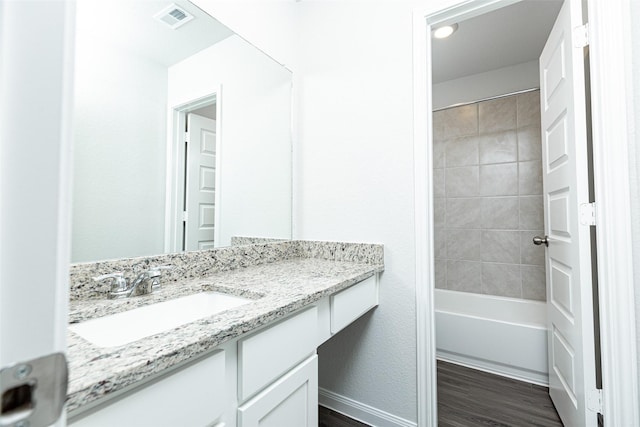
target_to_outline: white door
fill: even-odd
[[[65,354],[68,304],[68,271],[70,255],[70,185],[71,112],[73,60],[74,7],[72,2],[2,2],[0,6],[0,370],[0,392],[3,398],[0,425],[15,425],[26,418],[32,425],[44,425],[43,416],[48,420],[47,425],[65,426],[64,414],[58,419],[59,411],[46,415],[48,403],[57,399],[62,405],[65,395],[58,386],[47,388],[47,366],[41,358],[57,352]],[[51,367],[66,377],[63,364]]]
[[[215,212],[216,170],[216,121],[194,114],[189,114],[187,119],[188,139],[188,149],[187,160],[188,170],[186,184],[187,217],[185,231],[185,250],[191,250],[214,249]]]
[[[579,218],[581,204],[588,204],[588,175],[583,57],[583,48],[579,44],[577,27],[582,23],[581,0],[566,0],[561,10],[540,58],[541,99],[545,226],[548,242],[546,261],[547,273],[547,295],[549,344],[548,349],[550,395],[565,426],[596,426],[597,414],[587,408],[588,393],[595,391],[595,362],[591,267],[590,230],[588,225],[581,225]]]

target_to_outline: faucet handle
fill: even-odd
[[[111,292],[115,292],[122,291],[126,290],[127,286],[127,283],[125,278],[123,272],[116,272],[114,273],[106,274],[94,277],[92,278],[96,282],[101,282],[107,280],[111,281]]]
[[[161,270],[169,270],[173,268],[173,266],[171,265],[161,265],[159,266],[155,266],[150,268],[148,272],[149,276],[152,280],[152,290],[156,290],[160,288],[160,281],[159,277],[161,276]]]
[[[160,266],[149,267],[149,272],[152,277],[156,277],[160,275],[161,274],[161,270],[168,270],[173,269],[173,265],[158,265]]]

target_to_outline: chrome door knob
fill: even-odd
[[[536,245],[541,245],[543,244],[548,247],[549,243],[548,238],[548,236],[540,237],[541,236],[537,236],[533,237],[533,243]]]

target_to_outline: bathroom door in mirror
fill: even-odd
[[[109,1],[80,0],[77,5],[76,31],[73,192],[72,263],[149,255],[230,245],[233,236],[291,239],[291,72],[190,2],[183,0],[173,2],[149,0]],[[214,193],[213,206],[202,206],[199,228],[213,230],[214,236],[199,244],[187,244],[189,218],[199,218],[187,213],[187,222],[183,222],[183,212],[190,210],[185,184],[192,175],[184,135],[178,143],[177,134],[186,132],[186,117],[213,95],[215,99],[216,140],[215,171],[207,170],[201,182],[208,185],[214,182],[215,189],[203,188],[198,191]],[[117,26],[111,18],[114,9],[118,10]]]
[[[189,166],[185,172],[186,177],[185,194],[186,209],[183,219],[185,233],[184,244],[184,250],[214,249],[216,216],[215,201],[216,177],[216,123],[215,119],[192,113],[187,115],[187,142],[186,146],[187,160],[185,164]]]

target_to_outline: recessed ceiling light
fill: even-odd
[[[432,32],[433,37],[439,39],[443,39],[448,37],[452,35],[458,28],[458,24],[450,24],[452,25],[448,25],[440,27],[436,29]]]

